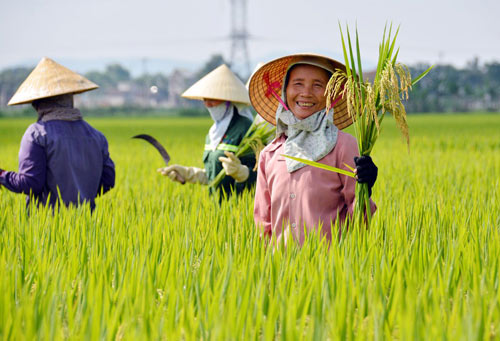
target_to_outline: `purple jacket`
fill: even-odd
[[[103,134],[98,131],[83,120],[73,121],[54,120],[45,122],[40,121],[29,126],[22,139],[19,154],[19,173],[3,171],[0,175],[0,183],[12,192],[28,194],[27,202],[29,203],[31,193],[35,199],[44,205],[48,201],[52,207],[60,196],[65,205],[73,204],[77,205],[83,202],[89,202],[93,210],[95,206],[94,197],[109,190],[114,187],[115,177],[114,164],[109,155],[107,141]]]

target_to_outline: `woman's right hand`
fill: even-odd
[[[180,182],[178,183],[184,184],[185,182],[205,184],[208,184],[208,180],[205,173],[204,169],[193,167],[188,167],[174,164],[157,170],[161,175],[167,176],[173,181]]]
[[[186,167],[179,165],[173,164],[175,165],[168,166],[163,168],[159,168],[157,171],[161,174],[165,176],[167,176],[173,181],[179,182],[179,183],[183,184],[185,183],[186,175],[188,171]]]

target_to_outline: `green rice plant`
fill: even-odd
[[[158,136],[168,146],[173,161],[201,166],[202,147],[206,132],[212,123],[211,118],[181,119],[174,118],[94,119],[88,121],[106,135],[117,171],[116,188],[96,200],[97,207],[91,215],[89,206],[62,208],[55,213],[46,208],[32,209],[28,215],[24,196],[3,190],[0,197],[0,340],[38,339],[171,340],[285,340],[448,339],[482,339],[495,340],[500,338],[500,217],[496,213],[500,204],[500,136],[497,132],[500,121],[500,114],[453,114],[407,115],[412,131],[412,153],[403,159],[399,156],[406,151],[394,118],[389,116],[384,119],[384,130],[373,152],[383,171],[373,195],[378,207],[368,230],[354,229],[328,244],[316,233],[308,234],[302,248],[291,242],[284,248],[273,249],[262,240],[253,220],[253,190],[219,204],[206,187],[193,185],[180,186],[157,174],[156,170],[162,162],[153,148],[129,139],[137,132]],[[16,169],[19,142],[29,122],[23,119],[0,119],[0,164],[7,169]]]
[[[291,156],[283,154],[283,156],[291,159],[297,161],[301,162],[307,165],[311,165],[312,166],[330,171],[349,176],[350,177],[355,178],[355,173],[353,168],[346,164],[344,164],[345,166],[351,170],[352,171],[347,171],[343,169],[335,167],[305,159]]]
[[[409,135],[405,108],[402,101],[408,98],[408,92],[411,88],[415,84],[433,68],[429,68],[412,81],[409,69],[403,64],[397,62],[399,48],[395,50],[395,44],[399,29],[399,27],[392,38],[392,23],[386,36],[386,26],[379,48],[379,56],[376,73],[372,83],[364,82],[358,34],[356,29],[355,44],[356,58],[353,52],[354,48],[350,36],[349,30],[347,26],[347,48],[342,28],[339,24],[346,70],[337,70],[332,76],[327,86],[326,94],[327,100],[327,107],[330,107],[332,98],[341,96],[347,100],[348,115],[353,119],[353,127],[360,155],[370,155],[380,132],[380,126],[386,113],[390,113],[394,118],[409,147]],[[365,213],[370,223],[371,215],[369,200],[368,185],[364,183],[356,183],[356,198],[355,217],[358,222],[363,223]]]
[[[237,148],[237,151],[235,152],[235,156],[240,157],[248,155],[253,154],[255,155],[256,161],[255,169],[257,168],[259,155],[261,150],[263,149],[271,137],[275,135],[276,128],[270,125],[266,122],[262,121],[257,123],[254,121],[247,131]],[[226,175],[225,169],[221,169],[221,170],[214,179],[208,186],[215,188],[223,180]]]
[[[331,107],[332,99],[341,97],[346,98],[348,113],[353,120],[354,133],[357,140],[360,154],[369,156],[380,134],[381,124],[386,113],[390,113],[394,118],[409,147],[409,134],[405,108],[403,102],[408,99],[408,91],[431,70],[432,66],[412,81],[408,67],[396,61],[399,50],[394,48],[399,30],[392,36],[392,24],[386,36],[386,26],[379,49],[379,56],[376,73],[373,82],[364,81],[358,35],[356,29],[355,48],[352,44],[348,26],[346,39],[339,24],[346,70],[337,70],[329,80],[325,93],[327,100],[327,107]],[[356,183],[355,220],[361,224],[365,222],[365,215],[369,224],[371,216],[369,201],[368,185],[364,183]],[[340,168],[330,167],[328,170],[354,177],[353,169],[349,172]],[[295,160],[320,168],[327,169],[321,163],[295,158]]]

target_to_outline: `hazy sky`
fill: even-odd
[[[38,61],[43,55],[57,60],[88,60],[111,59],[117,62],[127,59],[167,59],[185,63],[204,63],[213,53],[222,53],[228,60],[230,56],[230,0],[135,0],[0,0],[0,68]],[[409,64],[420,62],[431,63],[450,63],[460,67],[477,56],[481,63],[500,59],[500,26],[499,22],[500,0],[362,0],[354,1],[284,0],[248,0],[248,16],[247,29],[254,38],[247,43],[252,64],[289,53],[302,52],[317,52],[341,59],[338,22],[349,24],[351,28],[358,26],[364,63],[369,66],[374,65],[378,55],[378,46],[386,21],[401,26],[398,41],[401,49],[399,60]]]

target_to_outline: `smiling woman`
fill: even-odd
[[[304,119],[321,110],[326,107],[326,98],[324,94],[328,81],[331,76],[330,72],[324,69],[315,66],[303,64],[297,64],[290,68],[288,81],[285,85],[286,91],[286,98],[289,108],[297,118]]]
[[[276,125],[277,137],[260,153],[254,211],[255,222],[266,236],[276,238],[277,242],[286,242],[289,235],[300,244],[304,242],[306,232],[317,231],[330,241],[335,227],[339,236],[346,219],[352,215],[355,201],[355,179],[346,175],[334,173],[308,166],[303,163],[290,159],[285,159],[282,154],[315,161],[338,168],[356,167],[357,182],[367,183],[370,189],[377,178],[377,168],[369,157],[360,157],[355,138],[341,130],[352,123],[348,115],[344,98],[332,99],[330,108],[326,106],[327,99],[325,92],[330,77],[337,69],[346,69],[341,63],[320,55],[302,54],[283,57],[263,65],[253,76],[250,82],[249,93],[252,103],[260,115],[269,122]],[[375,204],[371,201],[371,211],[375,212]]]

